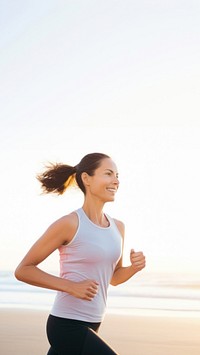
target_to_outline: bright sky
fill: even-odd
[[[119,169],[120,187],[115,203],[106,205],[104,211],[126,223],[125,258],[127,262],[129,249],[143,250],[147,258],[147,269],[151,271],[180,271],[199,272],[199,261],[200,163],[200,65],[200,3],[196,0],[138,1],[134,0],[70,1],[53,0],[45,1],[6,0],[0,2],[0,70],[1,96],[0,100],[1,196],[1,227],[0,270],[14,268],[32,244],[54,220],[80,206],[83,200],[81,193],[75,190],[60,197],[40,196],[40,188],[35,176],[47,161],[57,161],[75,165],[87,153],[97,151],[103,152],[113,157]],[[47,264],[46,268],[55,268],[54,255]]]

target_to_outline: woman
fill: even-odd
[[[145,258],[142,252],[131,250],[130,257],[131,266],[122,267],[122,249],[124,234],[124,223],[110,217],[103,212],[104,203],[113,201],[119,186],[117,167],[108,155],[97,153],[87,154],[75,167],[59,164],[52,165],[42,174],[38,176],[44,192],[61,194],[76,181],[79,187],[84,194],[84,202],[82,207],[54,222],[32,247],[16,269],[15,275],[18,280],[37,286],[58,291],[52,310],[47,322],[47,335],[51,346],[47,355],[83,354],[87,355],[117,354],[96,334],[104,315],[106,303],[108,284],[117,285],[129,279],[137,272],[145,267]],[[40,270],[38,265],[56,249],[59,249],[60,257],[60,278]]]

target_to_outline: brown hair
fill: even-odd
[[[37,178],[41,184],[44,193],[55,193],[59,195],[63,194],[68,187],[73,185],[76,183],[85,195],[86,191],[81,176],[83,172],[86,172],[88,175],[93,176],[95,171],[100,165],[102,160],[106,158],[111,158],[107,155],[102,153],[91,153],[83,157],[79,164],[73,167],[72,166],[60,163],[51,164],[45,168],[48,168],[42,173],[37,175]]]

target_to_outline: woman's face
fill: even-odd
[[[96,169],[94,175],[92,176],[87,175],[86,190],[86,194],[90,194],[90,195],[104,203],[110,201],[114,201],[115,195],[119,186],[118,173],[117,168],[114,162],[109,158],[104,158],[101,162],[100,166]]]

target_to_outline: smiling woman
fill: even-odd
[[[101,153],[93,153],[87,155],[75,166],[56,164],[49,166],[45,172],[37,176],[45,193],[52,193],[63,194],[67,188],[76,183],[84,194],[84,202],[82,207],[61,218],[53,223],[32,247],[17,268],[15,274],[17,279],[36,286],[57,290],[57,295],[47,322],[47,335],[51,346],[47,355],[68,354],[117,354],[96,334],[99,328],[105,313],[108,285],[117,285],[126,281],[139,271],[145,267],[145,258],[142,252],[130,251],[130,265],[125,267],[122,264],[122,248],[124,240],[124,224],[103,213],[104,204],[114,200],[119,184],[117,167],[110,157]],[[40,270],[37,266],[50,255],[57,248],[60,254],[60,278]]]
[[[84,172],[82,175],[82,179],[87,189],[87,194],[88,198],[96,197],[95,198],[97,203],[97,200],[99,204],[104,203],[115,200],[114,199],[115,193],[116,193],[119,186],[119,184],[117,168],[114,162],[109,158],[106,158],[102,160],[101,164],[95,171],[94,175],[91,176]]]

